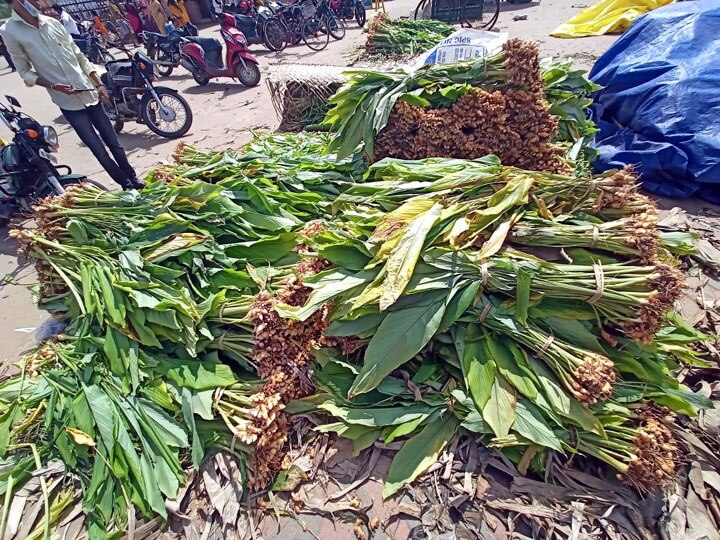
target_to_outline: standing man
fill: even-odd
[[[89,62],[79,49],[68,32],[59,21],[40,14],[35,0],[5,0],[12,8],[11,18],[0,29],[0,33],[20,75],[28,86],[38,85],[47,88],[51,98],[77,133],[82,142],[90,149],[103,167],[113,179],[125,189],[144,187],[144,182],[138,180],[135,173],[99,100],[109,101],[108,93],[97,72],[97,67]],[[114,159],[107,152],[106,145]]]
[[[74,38],[80,38],[80,32],[76,22],[70,14],[65,11],[62,6],[58,4],[53,4],[53,10],[57,13],[62,24],[65,28],[70,34]]]

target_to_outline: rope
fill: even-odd
[[[541,357],[542,357],[550,346],[554,343],[555,339],[554,335],[549,335],[545,342],[536,356]]]
[[[219,350],[225,350],[223,346],[224,345],[223,341],[225,337],[228,333],[228,331],[225,331],[220,337],[218,341],[218,346]]]
[[[592,236],[592,241],[590,247],[591,249],[595,248],[597,243],[599,239],[599,232],[600,234],[599,228],[595,225],[593,225]]]
[[[604,273],[601,264],[594,264],[593,267],[596,283],[596,292],[586,301],[590,304],[594,303],[601,299],[604,293],[605,284],[604,279]]]
[[[488,263],[482,263],[480,269],[481,269],[482,285],[483,289],[485,289],[489,278],[489,274]]]

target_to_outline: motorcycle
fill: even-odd
[[[162,77],[169,77],[172,73],[174,69],[180,66],[180,50],[181,42],[183,37],[190,37],[199,35],[197,27],[191,24],[187,24],[184,28],[173,30],[167,35],[146,31],[141,34],[146,46],[146,53],[155,62],[155,70],[158,75]]]
[[[360,28],[364,26],[366,21],[366,9],[363,4],[362,0],[329,0],[329,6],[337,18],[344,20],[350,20],[355,19]]]
[[[91,62],[98,65],[103,65],[108,62],[114,60],[114,56],[109,52],[95,31],[91,31],[82,35],[78,38],[74,38],[74,40],[80,50],[88,59]]]
[[[224,63],[222,57],[223,45],[218,39],[195,37],[183,38],[183,45],[181,49],[181,65],[192,73],[193,77],[198,84],[203,86],[208,84],[211,78],[224,77],[238,78],[244,86],[251,87],[259,84],[261,75],[257,59],[248,50],[246,37],[237,29],[234,15],[225,12],[222,16],[221,34],[226,44],[226,57]]]
[[[31,117],[19,111],[21,105],[13,96],[4,96],[9,105],[0,104],[0,120],[13,134],[13,141],[5,146],[0,146],[0,226],[6,226],[14,214],[31,211],[31,206],[41,198],[64,193],[66,187],[83,182],[91,183],[103,189],[102,185],[88,179],[84,175],[74,174],[68,166],[58,165],[55,155],[59,147],[58,134],[52,126],[44,126]],[[60,170],[64,170],[65,174],[60,174]]]
[[[117,134],[122,130],[126,121],[135,121],[145,125],[156,134],[168,138],[177,138],[186,134],[190,128],[193,120],[192,112],[186,100],[173,89],[154,85],[154,62],[142,52],[137,52],[133,55],[125,51],[129,59],[113,61],[106,64],[106,72],[101,77],[108,90],[110,97],[110,103],[104,105],[105,110],[113,123]]]

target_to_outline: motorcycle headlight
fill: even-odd
[[[59,143],[58,135],[56,131],[53,127],[47,126],[43,126],[42,131],[42,135],[43,141],[51,147],[56,147]]]

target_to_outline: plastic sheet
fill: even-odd
[[[663,196],[682,197],[697,195],[720,204],[720,38],[720,0],[700,0],[671,4],[642,17],[597,61],[589,77],[604,88],[595,95],[595,102],[591,108],[593,118],[601,128],[594,143],[600,154],[594,165],[601,171],[630,164],[637,164],[646,189]]]
[[[563,38],[572,38],[602,35],[610,33],[619,33],[625,31],[635,19],[644,14],[672,2],[672,0],[601,0],[601,1],[584,10],[551,32],[551,36]]]

